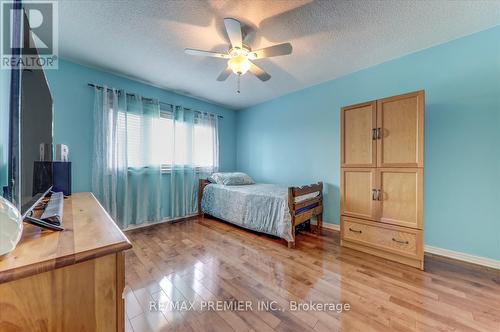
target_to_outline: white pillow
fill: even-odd
[[[232,185],[246,185],[255,184],[255,181],[248,175],[244,173],[240,172],[232,172],[224,173],[218,172],[220,173],[213,173],[209,179],[209,181],[215,183],[229,186]]]

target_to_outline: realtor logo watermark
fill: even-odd
[[[1,52],[0,57],[0,69],[20,68],[27,69],[58,69],[58,5],[57,1],[22,1],[22,7],[21,9],[18,2],[1,0],[0,13],[1,20],[0,43]],[[23,28],[24,24],[26,19],[29,26],[29,31]],[[19,25],[17,28],[13,25]]]

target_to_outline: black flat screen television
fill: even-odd
[[[53,153],[53,100],[45,74],[43,69],[29,68],[21,66],[22,67],[12,69],[11,81],[10,135],[9,153],[10,157],[9,174],[9,194],[10,198],[20,210],[22,215],[26,216],[38,202],[52,187],[52,168],[51,163],[40,172],[34,173],[34,163],[40,160],[40,144],[45,146],[45,155],[51,162]],[[29,29],[29,24],[25,16],[19,20],[20,38],[23,44],[19,56],[28,55],[39,56]]]

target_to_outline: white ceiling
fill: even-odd
[[[271,0],[151,1],[68,1],[59,1],[59,36],[60,56],[73,61],[109,71],[183,94],[210,101],[231,108],[240,109],[392,59],[500,24],[500,1],[413,1],[395,0],[373,1],[367,0],[349,1]],[[223,17],[238,18],[254,34],[249,34],[250,46],[255,49],[290,41],[293,46],[293,55],[259,60],[255,62],[273,76],[270,81],[262,82],[250,74],[243,75],[241,83],[241,94],[236,94],[236,80],[233,74],[226,82],[217,82],[216,78],[226,65],[223,59],[198,57],[183,54],[185,47],[216,51],[227,51],[228,43],[223,24]]]

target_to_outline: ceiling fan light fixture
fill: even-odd
[[[250,62],[247,57],[243,55],[239,55],[239,56],[232,57],[229,61],[228,59],[228,65],[234,73],[238,75],[242,75],[246,73],[250,68],[251,63]]]
[[[267,81],[272,77],[268,73],[252,61],[254,60],[292,54],[292,45],[289,43],[283,43],[270,46],[253,51],[251,47],[243,43],[244,32],[243,34],[241,23],[236,19],[227,17],[223,20],[230,43],[230,47],[227,52],[219,53],[221,52],[205,51],[196,49],[186,48],[185,53],[198,56],[208,56],[218,58],[228,59],[227,65],[217,78],[217,81],[221,82],[226,80],[230,76],[231,72],[237,75],[238,79],[238,94],[239,92],[239,82],[241,75],[249,72],[263,82]]]

